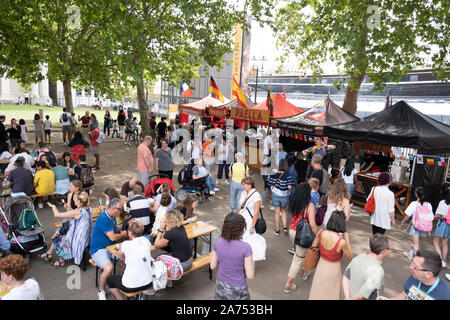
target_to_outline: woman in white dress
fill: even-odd
[[[264,238],[255,232],[255,224],[259,217],[262,201],[260,193],[255,188],[255,180],[251,177],[245,177],[241,182],[243,191],[239,202],[240,214],[244,217],[246,224],[246,228],[242,237],[242,240],[250,244],[252,248],[254,261],[263,260],[265,259],[265,255],[266,243]]]

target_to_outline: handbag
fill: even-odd
[[[63,222],[61,227],[60,228],[58,233],[61,235],[63,235],[67,234],[68,230],[69,230],[70,222],[71,221],[67,221]]]
[[[262,210],[260,207],[260,216],[257,220],[255,226],[255,232],[259,234],[264,234],[267,228],[266,225],[266,223],[262,214]],[[251,195],[247,197],[241,206],[241,209],[245,208],[247,202],[256,191],[256,189]],[[253,220],[253,216],[248,208],[246,208],[250,215]]]
[[[152,281],[154,291],[157,291],[166,288],[167,282],[168,277],[167,268],[163,261],[150,261],[152,270],[153,270]]]
[[[318,246],[316,247],[312,247],[308,248],[306,255],[302,262],[301,266],[305,273],[316,268],[317,265],[320,257],[320,251]]]
[[[296,225],[295,244],[304,248],[309,248],[312,244],[314,240],[315,236],[315,235],[310,226],[308,221],[306,220],[305,219],[305,213],[303,213],[302,218],[302,220],[298,221]]]
[[[266,223],[262,214],[262,210],[260,208],[259,214],[260,212],[260,216],[257,220],[255,224],[255,232],[261,235],[265,233],[267,228]],[[253,216],[248,208],[246,208],[252,219],[253,219]]]
[[[369,198],[366,202],[364,207],[364,211],[370,215],[371,215],[374,213],[375,209],[375,201],[374,197],[375,187],[374,187],[371,194]]]

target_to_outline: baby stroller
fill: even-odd
[[[196,179],[198,180],[193,180],[193,170],[194,164],[189,164],[180,171],[178,175],[178,181],[182,188],[176,192],[176,199],[182,202],[187,198],[189,193],[193,193],[197,195],[202,203],[207,198],[206,191],[206,178]]]
[[[149,178],[149,182],[145,189],[145,198],[150,198],[156,196],[158,188],[165,183],[169,184],[171,188],[171,194],[173,195],[175,191],[175,188],[173,182],[169,179],[167,175],[163,175],[155,174],[156,175],[151,175]],[[153,177],[157,177],[156,179],[152,180]]]
[[[5,211],[0,206],[0,212],[2,217],[6,223],[7,229],[7,238],[11,242],[10,252],[26,255],[46,249],[47,247],[45,240],[44,231],[35,211],[34,208],[33,200],[27,196],[10,197],[5,203]]]

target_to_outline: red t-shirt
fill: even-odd
[[[88,127],[90,120],[91,117],[89,115],[88,117],[84,116],[82,118],[81,116],[82,127]]]
[[[294,213],[293,216],[290,226],[290,229],[295,231],[296,230],[296,226],[298,222],[302,220],[303,213]],[[309,216],[307,212],[305,214],[305,220],[306,218],[309,223]]]
[[[91,133],[91,146],[99,146],[99,143],[96,141],[100,134],[100,132],[98,128],[94,129]]]

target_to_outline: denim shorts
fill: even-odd
[[[112,263],[111,259],[115,259],[115,256],[113,255],[105,248],[106,249],[100,249],[93,254],[91,256],[95,264],[101,269],[102,269],[104,265],[108,263]]]
[[[271,201],[273,206],[275,207],[286,208],[288,204],[289,200],[289,196],[279,196],[273,193],[272,194]]]
[[[429,232],[427,232],[421,231],[415,228],[413,224],[411,224],[411,226],[410,230],[409,235],[415,237],[427,237],[429,234]]]

